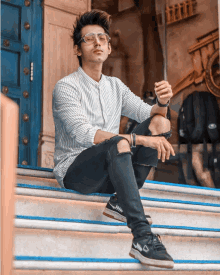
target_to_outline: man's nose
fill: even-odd
[[[101,45],[100,41],[98,37],[99,36],[95,36],[95,39],[94,44],[97,45]]]

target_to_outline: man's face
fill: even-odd
[[[90,44],[86,43],[83,41],[81,43],[81,48],[77,50],[79,56],[81,56],[82,60],[82,64],[91,63],[103,63],[111,52],[111,47],[109,43],[102,44],[97,36],[94,42],[95,43]],[[97,25],[88,25],[84,27],[83,27],[81,31],[81,37],[82,37],[87,34],[92,33],[97,33],[95,34],[101,33],[105,33],[104,29],[101,26]]]

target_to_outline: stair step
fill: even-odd
[[[69,219],[49,217],[31,216],[24,216],[18,215],[15,219],[15,226],[18,228],[43,229],[50,230],[60,230],[73,231],[101,233],[131,233],[131,230],[128,228],[126,223],[118,222],[103,222],[91,220]],[[190,227],[185,226],[167,225],[161,225],[153,224],[151,226],[153,233],[163,235],[182,236],[205,237],[220,238],[220,228]]]
[[[90,258],[52,257],[39,257],[19,256],[15,256],[14,267],[17,269],[21,268],[22,269],[49,270],[62,270],[62,272],[65,270],[80,270],[82,273],[76,273],[79,274],[98,274],[100,273],[94,273],[100,271],[104,272],[100,274],[115,274],[116,273],[103,273],[107,270],[116,271],[128,271],[125,273],[120,274],[130,274],[127,272],[130,270],[139,272],[137,274],[146,274],[146,270],[148,275],[160,274],[166,275],[171,274],[175,271],[182,270],[195,270],[193,274],[207,274],[212,275],[217,273],[202,273],[203,271],[212,270],[220,270],[220,261],[182,260],[175,260],[174,269],[170,270],[159,268],[147,266],[142,264],[138,261],[134,259],[130,259],[102,258],[98,259],[94,258]],[[83,271],[90,270],[88,271],[92,273],[83,273]],[[187,273],[175,273],[175,274],[182,275]],[[197,273],[196,270],[199,270],[200,273]],[[140,271],[144,271],[145,273],[140,273]],[[61,274],[59,273],[50,273],[53,274]],[[63,274],[69,274],[67,273],[60,273]],[[37,272],[32,274],[38,274]],[[96,271],[93,273],[91,272]],[[130,273],[135,274],[137,273]]]
[[[58,270],[45,270],[44,268],[44,275],[97,275],[171,275],[215,275],[219,274],[213,266],[212,267],[213,271],[210,270],[210,268],[207,270],[200,270],[203,266],[201,263],[201,267],[197,269],[199,270],[193,270],[192,267],[190,272],[190,270],[184,271],[186,270],[159,270],[161,271],[155,270],[141,270],[136,271],[134,270],[130,270],[132,271],[126,270],[101,270],[103,269],[95,270],[60,270],[61,268]],[[42,275],[42,270],[25,270],[17,269],[13,271],[13,275]]]
[[[103,211],[109,198],[103,197],[107,202],[87,201],[88,196],[83,196],[86,198],[82,201],[78,200],[59,199],[46,197],[40,197],[17,195],[16,198],[16,209],[15,211],[16,215],[49,217],[53,216],[55,218],[74,219],[91,220],[105,222],[114,222],[116,224],[121,222],[110,218],[103,215]],[[146,214],[151,216],[154,224],[158,224],[167,225],[174,224],[177,226],[190,226],[199,227],[220,228],[220,213],[217,213],[206,211],[201,212],[183,209],[173,209],[150,206],[144,208]],[[100,201],[100,196],[97,197]]]
[[[177,200],[183,200],[194,201],[210,203],[220,203],[220,189],[207,188],[205,187],[192,186],[180,184],[169,183],[165,182],[151,181],[146,180],[144,185],[142,189],[140,189],[140,195],[143,196],[158,198],[159,197],[165,199],[170,199],[174,198]]]
[[[193,201],[208,203],[215,203],[220,204],[220,189],[215,189],[202,187],[188,186],[186,185],[169,183],[153,181],[145,181],[145,183],[139,191],[141,196],[153,198],[168,199],[172,199],[175,197],[176,200],[180,200]],[[57,183],[56,179],[30,176],[26,175],[27,176],[17,175],[17,184],[25,184],[35,186],[42,186],[60,189],[62,190],[61,186]]]
[[[17,175],[30,176],[34,177],[49,178],[55,178],[54,174],[53,173],[53,169],[40,167],[32,166],[17,165],[17,167],[16,171]]]
[[[104,255],[109,258],[127,258],[131,248],[132,236],[124,225],[115,229],[115,226],[83,223],[65,223],[52,221],[48,221],[44,223],[39,221],[28,221],[35,227],[42,227],[40,228],[22,228],[16,227],[15,234],[15,255],[20,256],[24,255],[33,256],[40,255],[40,256],[73,257],[89,257],[100,258]],[[196,230],[161,228],[152,228],[152,231],[161,235],[162,241],[167,249],[168,253],[176,260],[220,260],[220,244],[219,231],[212,231]],[[46,225],[54,229],[44,229]],[[16,224],[20,225],[17,219]],[[106,231],[104,233],[99,231]]]
[[[75,191],[62,188],[57,182],[51,169],[19,165],[17,170],[15,233],[14,245],[15,251],[14,268],[14,274],[42,274],[42,269],[44,274],[52,275],[79,274],[100,275],[118,274],[179,275],[216,275],[220,268],[220,190],[195,186],[153,181],[146,181],[142,189],[140,189],[140,194],[145,213],[151,216],[153,221],[152,230],[154,234],[159,234],[168,252],[175,260],[174,270],[170,270],[143,265],[138,261],[128,256],[131,248],[132,238],[131,231],[126,224],[104,216],[103,211],[111,195],[97,193],[85,195]]]
[[[37,196],[42,197],[46,197],[64,199],[81,200],[90,201],[103,202],[107,202],[111,195],[107,194],[103,194],[95,193],[87,195],[80,194],[80,193],[73,190],[69,190],[64,188],[59,188],[43,186],[24,184],[17,184],[16,194],[21,195]],[[181,209],[195,210],[202,211],[216,212],[220,212],[220,204],[214,203],[200,202],[185,200],[165,199],[149,197],[142,197],[141,195],[141,199],[144,206],[151,206],[168,208]]]

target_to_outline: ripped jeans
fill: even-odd
[[[152,166],[156,168],[158,161],[157,150],[152,148],[140,146],[131,149],[131,152],[119,153],[117,147],[118,142],[124,138],[119,136],[115,136],[110,139],[84,150],[74,161],[69,168],[64,179],[64,184],[65,188],[77,191],[83,194],[98,193],[106,193],[110,194],[117,193],[118,201],[123,210],[127,220],[127,224],[135,238],[139,237],[151,232],[151,228],[146,219],[140,196],[138,189],[142,188],[146,178],[149,173]],[[139,135],[153,136],[149,128],[152,117],[150,117],[135,128],[133,132]],[[163,134],[166,138],[170,138],[171,132]]]

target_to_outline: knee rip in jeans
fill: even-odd
[[[124,138],[118,142],[117,141],[117,146],[118,154],[116,155],[127,153],[131,153],[129,142],[127,139]]]

